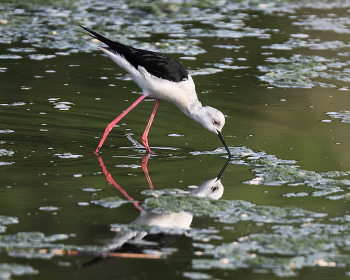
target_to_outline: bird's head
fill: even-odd
[[[204,106],[203,108],[205,112],[204,119],[203,117],[202,125],[207,129],[217,134],[222,131],[222,129],[225,123],[225,118],[222,112],[212,107],[208,106]]]
[[[220,179],[216,178],[205,181],[199,187],[195,186],[191,186],[192,190],[191,191],[191,195],[199,197],[209,197],[213,199],[217,200],[222,197],[224,190],[224,188],[222,184]]]
[[[231,157],[232,159],[232,155],[226,143],[222,134],[222,129],[225,123],[225,118],[222,112],[212,107],[208,106],[204,106],[202,110],[204,111],[204,115],[200,121],[204,127],[218,135],[228,153],[230,159]]]

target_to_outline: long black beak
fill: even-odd
[[[218,134],[219,137],[228,153],[229,159],[233,157],[227,145],[221,132],[217,130]]]
[[[224,172],[230,161],[230,157],[226,162],[225,164],[218,175],[216,181],[220,180]]]

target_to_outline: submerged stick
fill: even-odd
[[[49,251],[48,249],[41,249],[40,252],[43,253],[47,253],[49,252],[54,254],[58,256],[68,255],[69,256],[86,256],[112,258],[130,258],[151,259],[161,259],[164,255],[160,252],[156,254],[151,254],[131,253],[109,252],[83,252],[72,250],[57,249]]]

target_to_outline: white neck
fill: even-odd
[[[187,112],[183,111],[183,112],[191,118],[200,123],[203,119],[203,117],[205,113],[203,109],[201,102],[197,99],[188,105]]]

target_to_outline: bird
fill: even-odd
[[[222,129],[225,123],[225,118],[222,112],[210,106],[203,106],[199,100],[196,93],[194,81],[188,71],[177,61],[169,57],[159,53],[136,48],[108,39],[100,34],[80,25],[84,29],[90,33],[86,33],[93,38],[98,40],[109,47],[98,46],[101,50],[122,68],[128,72],[133,80],[142,90],[142,95],[134,103],[112,122],[108,124],[97,148],[95,153],[99,154],[101,148],[108,134],[117,122],[146,97],[151,97],[157,99],[156,103],[146,128],[142,137],[142,141],[146,149],[147,154],[151,153],[148,141],[148,134],[161,99],[167,101],[177,106],[184,114],[203,125],[206,129],[217,134],[222,142],[228,154],[229,158],[233,157],[225,141],[222,133]]]

